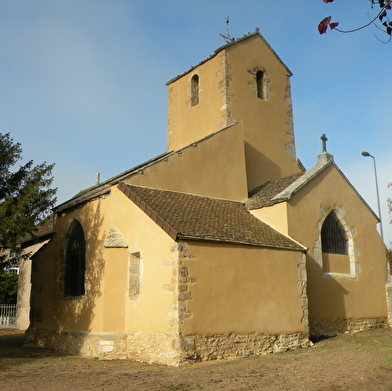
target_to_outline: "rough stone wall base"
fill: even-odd
[[[279,334],[264,334],[260,333],[240,334],[223,334],[211,336],[204,336],[196,335],[179,338],[169,333],[98,333],[63,331],[54,331],[39,329],[28,329],[26,333],[26,346],[42,347],[64,353],[81,355],[85,357],[97,357],[101,359],[126,359],[175,366],[203,361],[260,355],[300,348],[305,348],[309,346],[309,334],[305,332],[298,332]]]
[[[104,359],[111,359],[115,358],[119,359],[128,358],[127,353],[126,333],[98,333],[67,331],[55,331],[42,329],[26,330],[25,346],[31,346],[44,348],[54,350],[61,353],[76,354],[86,357],[96,357]]]
[[[309,319],[310,333],[312,337],[333,336],[347,332],[358,332],[367,330],[375,328],[380,328],[387,324],[387,320],[384,316],[379,318],[360,318],[356,319],[352,318],[346,319]]]
[[[281,334],[267,334],[261,333],[239,334],[232,333],[209,336],[205,336],[195,335],[182,338],[181,342],[183,355],[182,362],[204,361],[225,359],[229,359],[254,355],[262,355],[296,349],[309,347],[309,332],[289,332]]]

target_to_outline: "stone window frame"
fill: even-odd
[[[344,255],[348,255],[348,241],[347,236],[345,230],[340,221],[335,211],[333,210],[328,214],[323,223],[321,231],[322,251],[326,253]]]
[[[75,217],[68,226],[62,243],[60,261],[60,268],[59,291],[59,296],[61,300],[79,300],[83,298],[87,295],[87,268],[88,258],[87,260],[88,244],[86,238],[85,231],[80,221]],[[67,254],[67,250],[69,242],[71,238],[73,228],[75,224],[79,224],[81,228],[83,233],[84,245],[84,262],[83,273],[84,281],[83,288],[80,294],[74,295],[67,295],[66,292]]]
[[[262,66],[255,66],[252,70],[248,70],[248,73],[253,76],[253,80],[248,84],[253,88],[255,92],[256,97],[261,100],[264,101],[268,100],[271,94],[270,84],[272,80],[268,76],[267,70]]]
[[[133,251],[129,251],[128,254],[128,296],[131,301],[137,301],[142,293],[142,283],[144,271],[144,264],[142,259],[140,250]]]
[[[351,279],[356,280],[359,269],[359,266],[357,261],[358,249],[354,246],[355,228],[350,228],[345,219],[345,211],[343,207],[328,208],[322,204],[320,208],[322,215],[321,219],[317,222],[318,236],[313,248],[314,258],[317,263],[323,271],[323,275],[327,277],[332,276],[339,276]],[[334,212],[339,220],[345,232],[348,243],[348,253],[350,273],[346,273],[328,272],[324,271],[323,258],[322,245],[321,232],[323,224],[325,220],[331,212]]]
[[[198,73],[195,73],[191,76],[190,81],[190,103],[191,107],[198,105],[200,101],[200,77]]]

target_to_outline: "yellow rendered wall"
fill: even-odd
[[[120,260],[121,269],[114,265],[113,278],[104,281],[109,289],[105,289],[105,295],[111,295],[107,301],[113,303],[116,299],[116,294],[109,291],[123,279],[128,277],[128,252],[140,251],[143,268],[141,290],[138,300],[132,301],[128,295],[128,291],[123,289],[128,287],[128,281],[121,283],[124,299],[122,305],[125,315],[123,329],[127,332],[166,332],[169,328],[168,314],[173,303],[173,293],[168,291],[163,288],[172,282],[173,269],[176,265],[172,264],[172,254],[170,250],[173,240],[155,223],[142,211],[137,207],[119,190],[113,189],[111,194],[112,200],[107,212],[108,218],[108,225],[114,225],[121,233],[128,244],[127,257]],[[108,259],[112,262],[112,255],[108,255]],[[110,252],[111,248],[105,251]]]
[[[222,117],[222,113],[221,109],[224,104],[225,85],[224,84],[224,64],[222,64],[222,57],[218,55],[199,65],[178,79],[168,85],[168,151],[176,150],[219,130],[227,125]],[[199,103],[193,107],[190,103],[191,95],[190,87],[192,76],[196,74],[199,76]]]
[[[289,202],[288,212],[289,218],[289,235],[309,247],[307,258],[309,309],[309,318],[333,318],[337,319],[386,317],[385,287],[386,281],[386,261],[385,248],[379,235],[376,230],[376,218],[369,210],[335,167],[331,165],[296,193]],[[326,275],[315,259],[315,242],[318,238],[318,223],[322,218],[323,214],[321,210],[322,204],[326,210],[338,209],[344,213],[344,217],[353,235],[358,271],[355,279],[349,278],[342,275]],[[335,264],[335,272],[338,271],[336,264],[339,260],[332,256],[331,262]],[[340,266],[342,272],[349,270]]]
[[[242,124],[238,123],[198,143],[168,157],[164,160],[147,167],[140,173],[135,174],[123,181],[127,183],[143,186],[197,194],[219,198],[242,201],[247,198],[247,186],[246,179]]]
[[[287,207],[287,204],[288,203],[282,202],[271,206],[253,210],[250,211],[253,215],[269,225],[276,230],[285,235],[288,235]]]
[[[304,326],[301,322],[304,315],[302,309],[305,303],[301,297],[305,285],[300,285],[301,275],[301,270],[298,266],[302,261],[302,252],[235,245],[226,245],[207,243],[187,242],[190,256],[184,259],[184,263],[188,270],[189,274],[188,278],[196,282],[189,284],[188,288],[192,298],[186,302],[186,310],[190,317],[186,318],[181,330],[183,336],[195,334],[208,335],[230,333],[240,333],[261,332],[277,334],[292,331],[305,331]]]
[[[290,83],[289,79],[291,75],[287,69],[261,37],[256,35],[227,48],[227,61],[230,65],[230,100],[231,114],[234,121],[242,120],[244,124],[245,142],[247,165],[247,170],[249,189],[256,187],[263,181],[281,178],[299,172],[299,167],[295,155],[293,123]],[[256,96],[256,70],[264,70],[268,95],[264,101]]]
[[[88,203],[57,218],[55,226],[55,237],[37,262],[37,272],[33,272],[34,285],[36,291],[33,295],[33,307],[42,311],[43,321],[34,323],[33,328],[99,332],[112,332],[167,331],[169,326],[167,315],[173,303],[173,293],[162,290],[164,286],[171,283],[173,269],[169,266],[164,266],[165,262],[170,264],[171,256],[170,247],[173,242],[162,230],[121,192],[113,186],[111,193],[105,197]],[[84,229],[87,247],[86,258],[86,296],[63,300],[59,285],[61,269],[60,263],[62,242],[68,228],[74,218],[78,219]],[[128,268],[129,252],[140,251],[144,267],[142,291],[137,301],[131,301],[128,296]],[[105,248],[104,243],[112,227],[116,228],[128,245],[128,248]]]
[[[169,84],[168,107],[168,150],[176,150],[202,138],[226,126],[241,121],[244,131],[244,145],[245,149],[248,189],[252,189],[264,181],[284,177],[301,171],[295,153],[290,84],[290,73],[260,35],[255,35],[228,46],[178,79]],[[191,95],[190,91],[191,79],[194,74],[199,75],[200,89],[200,103],[192,107],[190,103]],[[264,70],[267,94],[265,100],[259,99],[256,94],[256,70]]]

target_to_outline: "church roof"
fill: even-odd
[[[248,209],[255,209],[273,205],[282,202],[287,201],[299,190],[309,182],[328,166],[333,163],[333,156],[323,151],[317,158],[318,160],[316,165],[303,173],[296,174],[285,178],[266,182],[255,189],[256,193],[248,199],[246,204]]]
[[[219,199],[196,195],[129,185],[121,181],[117,187],[168,234],[175,240],[181,239],[196,240],[253,245],[286,249],[305,251],[306,248],[290,238],[278,232],[249,213],[242,202]]]
[[[213,54],[204,60],[200,62],[195,66],[191,67],[190,69],[175,77],[170,80],[166,83],[167,86],[185,75],[190,72],[197,67],[202,64],[214,57],[223,50],[245,40],[254,36],[259,36],[268,47],[275,56],[280,63],[284,66],[289,76],[292,76],[292,73],[280,58],[274,50],[268,43],[260,33],[258,28],[255,29],[257,30],[252,33],[249,33],[240,38],[236,39],[232,39],[232,41],[227,43],[215,50]]]
[[[362,197],[334,162],[334,157],[325,151],[324,151],[317,156],[317,163],[314,167],[307,171],[284,178],[272,181],[265,182],[254,190],[249,198],[246,202],[246,206],[248,210],[256,209],[287,201],[298,191],[325,169],[331,165],[333,165],[343,178],[379,222],[379,218]]]
[[[275,202],[272,201],[276,195],[280,193],[305,173],[301,172],[296,174],[279,179],[264,182],[250,193],[250,197],[246,203],[246,207],[250,210],[259,208],[271,205]]]

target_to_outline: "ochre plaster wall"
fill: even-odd
[[[287,203],[283,202],[271,206],[258,209],[251,210],[250,212],[255,216],[278,231],[285,235],[288,235],[288,231],[287,208]]]
[[[166,332],[169,328],[168,314],[173,303],[173,294],[164,290],[164,286],[170,283],[173,275],[173,267],[170,263],[172,255],[170,249],[173,241],[117,188],[113,187],[111,193],[105,197],[90,202],[57,218],[55,229],[56,235],[39,260],[35,262],[33,275],[35,290],[33,294],[33,306],[36,312],[36,320],[31,327],[40,329],[112,333],[115,332],[138,332],[145,331]],[[61,272],[61,255],[62,241],[69,226],[76,217],[85,231],[87,248],[86,257],[87,266],[86,275],[86,294],[82,297],[64,299],[62,295]],[[143,265],[143,279],[142,290],[137,301],[129,300],[128,289],[129,252],[140,252]],[[105,248],[104,243],[112,226],[120,233],[127,244],[128,248]]]
[[[289,78],[291,74],[263,39],[257,34],[244,40],[228,46],[178,79],[169,84],[168,150],[176,150],[202,138],[224,127],[239,121],[243,122],[248,189],[252,189],[264,181],[284,177],[301,171],[295,153],[290,82]],[[198,74],[200,83],[200,103],[192,107],[190,103],[190,89],[191,79],[194,74]],[[256,92],[256,71],[261,69],[265,73],[266,99],[258,99]]]
[[[246,334],[257,332],[276,334],[288,332],[307,331],[306,303],[306,277],[304,273],[304,264],[303,253],[299,251],[291,251],[236,245],[225,245],[210,243],[187,242],[189,254],[183,261],[188,273],[187,279],[195,282],[188,283],[188,289],[191,299],[186,301],[186,311],[189,316],[184,321],[181,330],[183,336],[195,334],[207,335],[231,333]]]
[[[331,165],[295,194],[289,202],[288,210],[289,220],[289,234],[294,238],[309,247],[307,258],[309,309],[309,317],[315,319],[322,318],[349,319],[387,317],[385,294],[386,275],[386,257],[384,244],[376,230],[376,218],[349,185],[335,166]],[[339,214],[343,214],[352,236],[354,246],[351,250],[357,263],[355,279],[342,275],[333,275],[325,274],[323,269],[315,260],[315,246],[321,227],[318,223],[323,217],[322,207],[325,215],[329,210],[337,209]]]
[[[145,168],[142,173],[135,174],[123,181],[128,183],[143,186],[170,190],[241,201],[247,198],[247,189],[242,124],[238,123],[203,140],[168,157],[164,160]]]
[[[225,69],[224,59],[221,54],[211,58],[207,61],[199,65],[178,79],[168,85],[168,150],[176,150],[188,145],[209,135],[228,125],[224,119],[225,91]],[[191,93],[190,89],[192,76],[199,75],[199,103],[192,107],[190,103],[191,97]]]
[[[284,177],[300,171],[295,155],[294,136],[292,110],[290,80],[291,74],[285,66],[277,57],[263,39],[256,35],[227,48],[227,61],[230,65],[230,99],[231,115],[234,121],[243,120],[244,126],[248,182],[250,190],[264,181]],[[258,99],[256,92],[256,70],[263,70],[267,91],[265,99]]]

